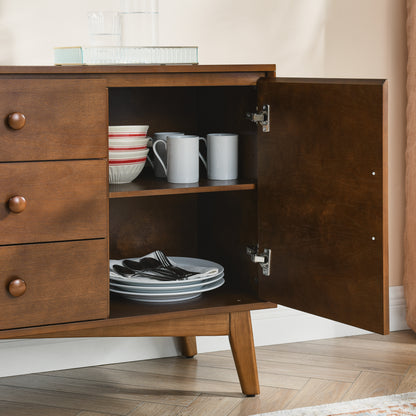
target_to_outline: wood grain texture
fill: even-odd
[[[341,401],[351,385],[348,383],[330,381],[318,379],[310,379],[302,390],[302,394],[299,394],[293,398],[285,408],[296,408],[310,406],[314,406],[334,402]]]
[[[218,416],[244,416],[287,409],[299,406],[308,406],[346,400],[349,390],[359,392],[361,388],[370,396],[375,386],[393,386],[387,373],[368,371],[363,369],[361,374],[372,374],[372,377],[358,377],[351,383],[325,379],[325,374],[335,373],[339,365],[349,360],[348,348],[340,349],[346,341],[364,339],[374,342],[374,346],[380,354],[373,359],[368,356],[369,347],[355,348],[357,362],[368,361],[368,368],[387,367],[390,361],[400,359],[400,365],[408,368],[409,372],[398,377],[401,382],[394,393],[416,390],[414,369],[408,356],[401,356],[401,344],[406,344],[416,355],[416,345],[413,332],[401,331],[381,338],[372,334],[355,337],[333,339],[334,350],[328,350],[325,343],[314,343],[316,350],[308,354],[290,357],[293,367],[291,376],[279,372],[278,365],[267,368],[271,356],[262,357],[263,352],[276,351],[274,360],[278,363],[284,346],[288,351],[303,351],[311,342],[294,343],[271,346],[257,347],[257,359],[260,369],[261,394],[253,398],[246,398],[241,394],[232,357],[229,351],[223,351],[199,354],[197,358],[189,360],[182,357],[174,357],[123,363],[1,378],[0,385],[7,388],[7,394],[0,401],[0,413],[9,416],[90,416],[122,414],[131,416],[138,412],[146,410],[146,416],[159,416],[170,410],[174,414],[178,413],[207,415],[211,410]],[[264,376],[269,374],[289,383],[281,388],[270,386]],[[308,360],[322,367],[322,374],[309,378]],[[296,385],[289,381],[292,377],[304,381]],[[111,405],[107,410],[102,408],[107,402]],[[134,404],[130,413],[125,409]]]
[[[59,243],[6,246],[0,248],[0,264],[2,265],[0,275],[0,301],[2,313],[0,315],[0,329],[15,328],[83,320],[107,318],[109,311],[108,278],[107,256],[108,252],[106,239]],[[9,292],[9,282],[18,279],[25,280],[26,288],[25,293],[18,297],[11,296]]]
[[[174,196],[161,196],[149,198],[126,198],[110,200],[110,258],[115,259],[144,256],[158,249],[171,256],[197,257],[197,241],[198,231],[196,226],[197,222],[197,196],[192,195]]]
[[[331,368],[334,369],[333,373],[325,372],[325,378],[341,381],[350,381],[357,376],[359,371],[369,371],[397,375],[404,375],[408,370],[408,365],[389,361],[389,362],[367,359],[349,358],[340,356],[336,359],[331,360]],[[270,365],[270,369],[276,368],[276,370],[290,374],[293,370],[292,364],[301,364],[306,372],[314,367],[317,371],[323,371],[319,367],[325,366],[328,362],[328,356],[315,354],[311,351],[297,352],[280,349],[276,351],[272,348],[265,347],[260,350],[256,354],[259,361],[266,362]],[[328,349],[329,353],[335,350]]]
[[[302,354],[299,354],[292,359],[289,358],[287,352],[268,351],[266,348],[260,351],[262,359],[258,366],[258,371],[262,371],[263,373],[272,372],[289,376],[296,373],[299,368],[298,365],[302,366],[302,372],[306,377],[313,378],[324,378],[328,380],[346,382],[352,382],[359,376],[360,372],[358,369],[348,368],[339,368],[333,369],[332,367],[326,368],[326,366],[321,363],[317,363],[315,364],[311,362],[315,357],[308,361],[308,355],[302,360],[299,356]],[[227,351],[217,353],[217,355],[221,355],[224,360],[231,357],[231,353]],[[324,357],[323,362],[327,361],[327,357]],[[260,362],[260,360],[256,352],[256,356]]]
[[[416,383],[416,366],[409,366],[407,372],[404,376],[399,385],[396,391],[397,394],[403,393],[410,392],[414,391]]]
[[[196,337],[192,336],[194,337],[185,337],[181,338],[181,347],[182,355],[188,358],[194,357],[197,353],[197,348]]]
[[[384,130],[385,116],[384,101],[385,87],[383,81],[278,79],[259,81],[259,94],[262,103],[272,105],[271,124],[279,127],[260,135],[258,170],[259,240],[260,246],[272,249],[272,276],[260,278],[260,296],[284,305],[377,332],[388,332],[386,254],[384,246],[386,233],[383,203],[387,177],[383,178]],[[270,154],[275,156],[270,163]]]
[[[228,413],[232,411],[241,401],[240,397],[217,397],[216,401],[212,401],[212,396],[208,395],[202,394],[189,406],[181,411],[180,416],[216,416],[220,412]]]
[[[344,396],[344,400],[353,400],[370,397],[389,395],[395,393],[399,385],[402,378],[400,376],[376,374],[369,372],[362,372],[353,385]]]
[[[38,390],[32,387],[15,389],[14,387],[3,385],[0,388],[0,400],[4,400],[13,401],[26,404],[28,408],[32,403],[40,406],[61,407],[69,409],[75,409],[79,411],[86,410],[101,412],[119,415],[127,414],[136,407],[135,401],[128,401],[112,398],[83,395],[65,392],[45,390]]]
[[[236,65],[104,65],[85,65],[63,66],[0,66],[0,74],[12,75],[17,74],[37,75],[44,74],[46,75],[81,74],[85,75],[90,74],[109,74],[160,73],[207,73],[250,72],[274,72],[276,68],[275,64],[238,64]]]
[[[279,372],[279,365],[267,367],[272,357],[262,355],[263,352],[276,351],[274,358],[276,364],[284,357],[279,347],[295,351],[306,350],[307,342],[257,347],[257,359],[260,370],[261,394],[255,397],[245,398],[240,392],[232,356],[228,350],[201,354],[191,360],[181,357],[174,357],[123,363],[2,378],[0,385],[7,388],[7,396],[3,395],[0,401],[0,413],[9,416],[53,416],[57,415],[72,416],[90,416],[123,414],[129,416],[145,411],[146,416],[160,416],[171,410],[172,414],[208,414],[213,410],[216,416],[247,416],[259,413],[281,410],[299,406],[309,406],[347,400],[349,391],[364,391],[370,396],[380,387],[383,392],[389,386],[394,389],[395,378],[391,379],[387,373],[359,370],[364,377],[357,377],[353,382],[342,382],[325,378],[325,374],[332,374],[348,360],[348,346],[341,350],[345,341],[364,339],[368,341],[367,346],[356,349],[357,362],[368,361],[367,368],[388,367],[389,361],[400,359],[400,365],[408,367],[408,373],[398,376],[400,383],[394,393],[416,390],[413,367],[407,356],[401,356],[401,344],[406,344],[416,355],[416,345],[413,332],[401,331],[381,338],[372,334],[363,336],[333,339],[333,345],[338,349],[328,350],[326,344],[313,343],[318,348],[308,354],[288,357],[294,365],[291,376]],[[322,368],[322,374],[311,377],[308,365],[309,360]],[[281,379],[282,388],[273,387],[267,383],[267,374]],[[372,359],[367,355],[374,340],[373,349],[381,354]],[[297,385],[291,382],[294,377],[304,382]],[[102,407],[108,403],[108,410]],[[358,355],[361,349],[363,356]]]
[[[21,403],[10,401],[0,401],[0,412],[8,416],[56,416],[57,407],[37,405],[32,403],[29,405],[26,403]],[[75,409],[68,409],[61,407],[59,410],[59,416],[79,416],[79,411]]]
[[[173,416],[181,414],[183,407],[176,406],[172,406],[156,403],[143,403],[138,406],[131,412],[130,411],[129,416],[146,416],[150,415],[159,416]],[[83,416],[82,414],[79,416]]]
[[[243,293],[233,292],[220,289],[204,294],[199,299],[195,299],[185,302],[162,305],[135,302],[116,297],[110,298],[110,315],[109,319],[92,320],[30,328],[19,328],[11,330],[0,330],[0,339],[25,338],[47,338],[59,336],[70,336],[78,331],[85,333],[100,333],[103,337],[108,327],[110,335],[124,332],[128,336],[124,327],[131,328],[133,334],[137,334],[135,326],[142,323],[144,327],[151,326],[156,322],[193,318],[206,315],[211,315],[276,307],[275,304],[262,302]],[[185,334],[173,333],[173,336],[186,336],[191,334]]]
[[[250,313],[248,312],[236,312],[230,314],[230,331],[229,336],[230,344],[240,383],[243,393],[247,395],[254,395],[259,394],[259,385],[255,352],[252,331]]]
[[[79,79],[75,80],[49,79],[22,79],[17,82],[0,79],[0,93],[2,97],[0,104],[0,116],[4,121],[0,126],[0,143],[2,150],[0,157],[0,161],[52,160],[57,159],[104,158],[107,154],[106,146],[107,138],[107,92],[104,81]],[[10,128],[7,123],[8,114],[20,112],[25,116],[25,125],[17,130]]]
[[[6,290],[16,276],[8,276],[3,283],[7,307],[0,338],[28,337],[163,336],[229,335],[232,350],[242,390],[247,395],[259,394],[259,386],[249,310],[276,306],[269,300],[370,329],[388,332],[387,269],[387,204],[386,157],[386,91],[382,81],[295,81],[274,79],[274,65],[228,66],[102,66],[59,68],[0,68],[0,86],[4,124],[0,131],[0,142],[6,149],[0,159],[0,194],[4,204],[0,211],[0,256],[9,256],[10,250],[42,247],[51,251],[29,262],[33,276],[21,278],[27,283],[26,292],[14,299]],[[173,130],[203,135],[213,130],[240,133],[240,180],[229,183],[215,183],[201,178],[200,186],[173,186],[150,179],[146,169],[134,184],[112,187],[108,203],[107,124],[151,124],[150,131]],[[111,258],[135,257],[160,249],[171,255],[209,258],[226,266],[226,287],[182,304],[162,305],[142,304],[113,297],[108,320],[108,243]],[[307,367],[305,376],[290,382],[305,390],[305,396],[319,390],[319,400],[327,400],[332,393],[338,397],[360,372],[356,369],[323,370],[322,361]],[[60,391],[47,397],[48,402],[86,412],[127,413],[144,411],[142,404],[123,403],[124,399],[98,400],[95,407],[84,407]],[[216,386],[208,376],[204,383],[186,377],[180,388],[231,392],[231,397],[223,395],[223,407],[230,413],[242,401],[236,381],[221,381]],[[273,278],[262,278],[258,295],[259,270],[246,256],[244,247],[258,243],[273,249]],[[245,114],[266,103],[272,105],[272,135],[256,133],[256,126],[245,119]],[[296,363],[260,365],[271,388],[300,368]],[[170,409],[174,412],[198,414],[202,410],[219,413],[219,401],[209,404],[209,396],[200,396],[186,409]],[[62,276],[56,265],[64,257],[56,241],[81,240],[61,244],[75,244],[65,261],[73,261]],[[85,239],[101,239],[98,257],[82,262],[83,255],[93,256],[91,246],[81,252]],[[36,401],[32,387],[23,387],[38,406],[46,406],[46,400]],[[14,259],[10,264],[23,276],[27,270]],[[177,385],[174,375],[163,380],[167,389]],[[189,356],[196,352],[194,339],[185,346]],[[27,206],[12,203],[15,196],[24,196]],[[146,405],[163,415],[168,409],[164,406]],[[41,259],[51,275],[32,272],[39,270]],[[44,306],[37,313],[29,314],[36,301]],[[335,383],[321,384],[315,380],[323,375]],[[138,387],[131,373],[123,379]],[[224,378],[230,377],[230,369],[218,373]],[[278,379],[266,370],[281,371]],[[14,113],[12,124],[7,124],[8,115]],[[12,257],[21,258],[21,253],[12,252]],[[94,377],[110,372],[93,372]]]
[[[9,244],[57,241],[88,238],[107,237],[107,214],[108,210],[107,193],[107,166],[104,160],[86,161],[0,163],[0,201],[4,202],[0,206],[0,244]],[[26,201],[26,208],[21,212],[16,214],[8,209],[8,202],[10,198],[17,195],[24,197]]]
[[[285,409],[297,393],[296,390],[272,388],[266,386],[262,384],[261,389],[261,395],[255,397],[242,400],[237,404],[228,416],[245,416],[276,411],[276,409]],[[218,412],[217,415],[222,413]]]
[[[181,319],[168,319],[155,322],[151,324],[145,323],[124,324],[101,326],[97,322],[97,327],[83,329],[74,325],[70,330],[69,328],[60,332],[52,329],[49,334],[47,332],[37,336],[58,338],[73,337],[118,337],[163,336],[174,336],[183,337],[199,335],[203,336],[226,335],[229,333],[229,319],[228,314],[220,314],[216,315],[209,315],[203,316],[185,317]]]
[[[214,181],[201,179],[198,183],[188,184],[175,184],[169,183],[164,180],[150,179],[139,176],[135,181],[127,184],[111,184],[109,188],[110,193],[109,198],[125,198],[145,196],[175,195],[180,194],[223,192],[251,190],[255,190],[255,183],[252,181],[237,180],[221,181]]]

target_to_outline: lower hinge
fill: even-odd
[[[270,276],[271,270],[271,249],[264,249],[262,253],[259,253],[258,249],[258,245],[257,247],[247,247],[246,250],[247,254],[250,256],[252,262],[257,263],[259,263],[262,269],[262,273],[266,276]]]

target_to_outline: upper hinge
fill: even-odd
[[[266,276],[270,276],[271,270],[271,249],[264,249],[262,253],[259,253],[258,249],[258,245],[257,247],[248,247],[246,248],[246,252],[250,257],[252,262],[257,263],[259,263],[262,269],[262,273]]]
[[[256,109],[256,113],[246,113],[246,118],[262,126],[262,131],[265,132],[270,132],[270,105],[266,104],[268,105],[263,105],[262,110],[258,112],[258,106]]]

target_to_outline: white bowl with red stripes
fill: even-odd
[[[123,138],[142,137],[146,137],[149,126],[147,125],[124,125],[122,126],[108,126],[108,132],[109,138]]]
[[[145,165],[148,152],[147,143],[148,143],[147,132],[149,126],[145,125],[128,125],[124,126],[108,126],[109,153],[109,182],[113,184],[119,184],[132,182],[141,172]]]
[[[148,147],[149,139],[148,137],[143,137],[145,138],[141,138],[129,140],[116,140],[118,139],[113,140],[109,139],[109,150],[128,149],[132,149],[138,150],[138,147],[140,151]]]
[[[146,157],[142,162],[133,162],[126,160],[109,162],[109,184],[120,184],[129,183],[136,179],[142,171],[144,167],[146,162]]]
[[[136,159],[146,158],[147,155],[149,151],[148,147],[144,149],[140,150],[136,150],[114,151],[109,151],[109,161],[117,160]]]

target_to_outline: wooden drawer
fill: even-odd
[[[82,241],[8,246],[0,247],[0,303],[1,307],[0,322],[0,329],[24,327],[66,322],[106,318],[109,312],[108,261],[108,245],[106,239]],[[11,296],[10,291],[18,295],[25,285],[26,289],[21,296]],[[24,283],[17,280],[21,279]]]
[[[78,79],[64,80],[53,79],[49,80],[35,79],[10,79],[0,81],[0,115],[4,122],[0,124],[0,161],[13,161],[99,158],[107,157],[107,135],[108,115],[107,92],[104,81],[91,79],[87,80]],[[22,128],[22,114],[26,120]],[[10,121],[9,114],[13,114]]]
[[[107,229],[108,201],[107,199],[108,175],[106,160],[81,160],[79,161],[42,162],[6,163],[0,163],[0,245],[36,242],[45,242],[107,237]],[[26,207],[19,203],[18,197],[23,197],[26,202]],[[12,210],[18,211],[21,207],[25,208],[21,212],[17,213]]]

